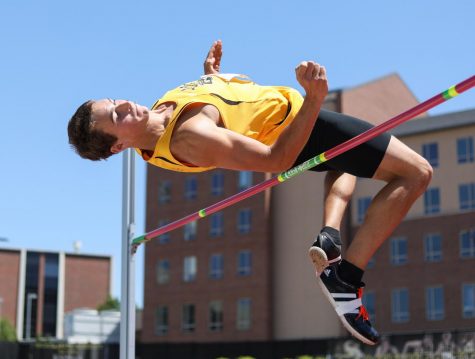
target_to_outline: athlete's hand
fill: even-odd
[[[325,67],[318,64],[312,61],[303,61],[295,68],[297,80],[304,89],[306,93],[306,98],[317,100],[323,102],[324,99],[328,92],[328,84]]]
[[[204,62],[204,72],[206,75],[213,74],[218,74],[220,71],[220,65],[222,54],[222,44],[221,40],[216,40],[212,45],[210,49]]]

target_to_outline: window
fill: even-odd
[[[182,308],[182,330],[185,332],[194,332],[196,323],[195,322],[195,305],[191,304],[184,304]]]
[[[407,246],[407,239],[404,237],[392,237],[390,243],[391,252],[390,256],[391,260],[391,264],[396,265],[401,265],[407,263],[408,259]]]
[[[459,235],[460,241],[460,257],[463,258],[475,258],[475,229],[471,229],[473,230],[467,230],[461,231]]]
[[[46,336],[54,336],[56,333],[56,317],[58,297],[58,288],[59,266],[59,258],[58,254],[50,253],[44,254],[44,272],[43,281],[44,285],[43,304],[43,317],[42,334]]]
[[[183,281],[187,282],[191,282],[195,280],[196,279],[197,269],[197,258],[194,256],[189,256],[184,258]]]
[[[184,240],[186,241],[190,241],[196,239],[197,229],[197,221],[192,221],[194,222],[187,223],[184,227]]]
[[[438,167],[439,163],[438,148],[438,144],[436,143],[427,143],[429,144],[424,144],[422,145],[422,149],[423,157],[427,159],[431,166],[436,167]]]
[[[237,303],[237,311],[236,326],[238,330],[249,330],[251,326],[251,299],[249,298],[240,298]]]
[[[366,214],[368,208],[371,202],[371,197],[364,197],[358,199],[358,204],[357,221],[358,223],[362,223]]]
[[[185,197],[187,200],[191,200],[196,199],[197,193],[197,181],[195,176],[188,176],[185,181]]]
[[[222,301],[212,301],[209,305],[209,330],[215,332],[222,331],[223,329],[223,305]]]
[[[463,284],[462,289],[462,301],[463,301],[462,305],[463,317],[466,318],[475,318],[475,284]]]
[[[164,335],[168,333],[169,319],[168,314],[169,316],[168,307],[166,306],[159,306],[156,311],[155,324],[155,334],[158,335]]]
[[[475,209],[475,183],[472,183],[468,184],[463,184],[459,185],[459,206],[460,210],[471,210]]]
[[[426,288],[426,318],[429,320],[440,320],[444,319],[444,301],[443,288],[440,286],[436,286],[434,287],[430,287]]]
[[[376,264],[376,259],[374,255],[373,257],[371,257],[367,264],[366,268],[369,269],[370,269],[374,268]]]
[[[156,273],[157,283],[160,284],[165,284],[169,282],[170,280],[170,265],[169,260],[164,259],[166,260],[159,260],[157,263],[156,269]]]
[[[249,171],[240,171],[238,174],[238,188],[239,190],[243,190],[248,188],[252,186],[253,180],[253,172]]]
[[[223,278],[224,270],[224,262],[223,255],[221,254],[214,254],[210,256],[209,267],[209,277],[213,279],[219,279]]]
[[[238,223],[237,228],[239,233],[242,234],[246,234],[250,232],[251,228],[251,215],[252,213],[250,209],[240,209],[238,213]]]
[[[437,262],[442,260],[442,238],[440,234],[436,233],[428,234],[424,237],[424,249],[425,261],[430,262]]]
[[[163,180],[159,185],[159,203],[162,204],[169,203],[171,200],[171,182],[168,180]]]
[[[408,322],[410,317],[409,308],[409,291],[405,288],[399,288],[397,289],[393,289],[391,295],[391,308],[392,312],[391,314],[393,322],[398,323]]]
[[[464,137],[466,138],[461,138],[457,139],[457,155],[458,163],[460,164],[465,163],[474,162],[474,142],[472,137]]]
[[[252,264],[252,260],[251,251],[247,250],[243,250],[238,253],[238,261],[237,272],[239,276],[247,276],[251,274]]]
[[[223,214],[222,212],[218,212],[213,214],[210,216],[210,236],[214,238],[222,236],[224,231],[223,229],[224,227],[224,223]]]
[[[158,243],[161,244],[165,244],[170,242],[170,232],[168,232],[158,236]],[[158,227],[160,228],[168,224],[170,221],[166,219],[162,219],[164,220],[159,220]]]
[[[440,192],[439,188],[428,188],[424,194],[424,213],[426,214],[430,214],[439,213],[440,211]]]
[[[369,292],[364,292],[363,299],[362,297],[362,302],[367,311],[369,316],[372,323],[374,323],[376,319],[375,310],[375,293],[371,291],[367,291]]]
[[[222,195],[224,192],[224,175],[222,171],[217,171],[212,174],[211,181],[211,194],[217,196]]]

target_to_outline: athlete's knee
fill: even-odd
[[[415,173],[412,174],[410,178],[413,185],[418,194],[422,194],[427,188],[432,178],[433,174],[433,169],[429,162],[424,158],[422,156],[418,156],[417,162],[414,163]]]
[[[332,196],[336,196],[345,201],[349,202],[353,194],[355,188],[356,182],[356,177],[352,175],[342,172],[334,171],[330,171],[326,173],[325,182],[325,188],[328,195]]]

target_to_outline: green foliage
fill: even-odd
[[[120,303],[118,299],[116,298],[112,298],[109,294],[108,297],[106,301],[98,306],[97,309],[98,311],[111,310],[120,310]]]
[[[16,333],[15,329],[11,323],[6,319],[1,319],[0,317],[0,341],[16,341]]]

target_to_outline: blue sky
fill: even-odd
[[[228,2],[211,0],[206,2],[110,1],[39,1],[5,0],[0,5],[0,31],[2,42],[0,61],[0,155],[2,170],[0,177],[0,237],[9,238],[9,243],[0,242],[0,246],[72,252],[72,243],[78,240],[83,243],[82,253],[114,255],[114,296],[120,295],[121,187],[121,156],[99,163],[82,160],[69,149],[66,133],[67,122],[79,104],[90,98],[124,98],[149,106],[168,89],[201,76],[203,59],[213,39],[223,39],[224,46],[223,71],[249,74],[257,83],[297,86],[293,69],[300,61],[312,59],[326,66],[331,89],[351,87],[391,73],[398,73],[421,102],[475,73],[475,2],[471,0],[445,1],[438,0],[288,1],[273,0]],[[137,157],[137,235],[144,232],[145,206],[145,166]],[[475,108],[475,89],[430,111],[436,114]],[[137,304],[143,303],[143,248],[137,254]]]

